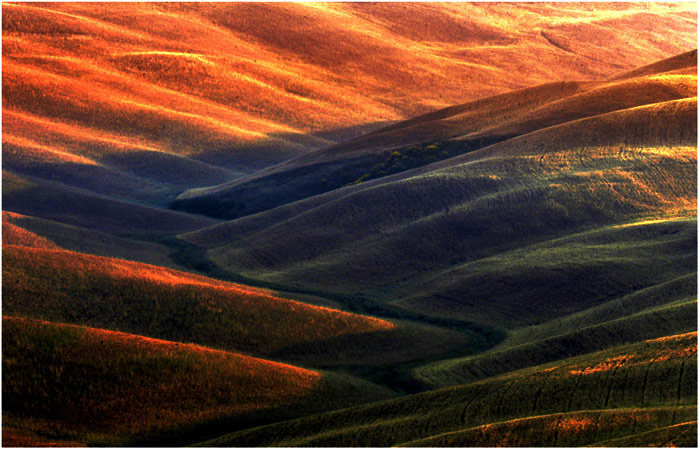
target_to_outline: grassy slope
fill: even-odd
[[[654,69],[665,71],[696,67],[697,52],[691,52],[656,64],[644,71],[645,77],[593,83],[555,83],[534,87],[451,107],[401,122],[367,135],[298,158],[218,186],[191,189],[179,195],[172,207],[230,219],[251,214],[338,188],[360,179],[369,179],[406,170],[413,167],[474,150],[506,139],[570,121],[634,107],[695,96],[697,92],[696,74],[665,76],[649,72]],[[415,145],[429,151],[435,143],[439,147],[430,157],[414,161],[407,158]],[[388,155],[398,152],[403,157],[395,162]]]
[[[272,425],[231,434],[204,444],[223,446],[272,445],[293,446],[336,446],[447,445],[468,446],[475,438],[478,445],[496,445],[499,441],[509,445],[530,446],[563,444],[579,446],[633,435],[641,445],[657,441],[658,431],[645,438],[641,433],[697,419],[697,333],[689,333],[619,347],[460,386]],[[695,435],[687,432],[681,442],[694,446]]]
[[[377,128],[384,124],[451,104],[556,79],[590,79],[637,66],[665,55],[685,50],[694,44],[693,10],[681,5],[665,8],[636,6],[587,8],[577,7],[587,17],[583,22],[567,8],[518,6],[507,9],[480,5],[412,5],[401,7],[334,5],[150,5],[128,4],[106,8],[69,4],[3,4],[3,168],[19,175],[56,182],[102,195],[159,206],[167,205],[183,190],[213,185]],[[570,40],[584,47],[576,54],[565,51],[551,39]],[[582,43],[601,30],[608,30],[606,42]],[[676,41],[656,37],[672,27]],[[354,181],[368,168],[363,166],[341,185]],[[38,195],[23,203],[41,204],[50,200]],[[575,29],[560,26],[564,23],[577,24]],[[609,53],[612,47],[626,52]],[[598,53],[592,63],[587,55]],[[314,188],[304,195],[320,193]]]
[[[379,360],[383,362],[400,361],[436,354],[467,345],[470,341],[459,333],[404,324],[399,326],[387,321],[305,304],[276,297],[268,291],[150,265],[59,250],[49,250],[5,245],[3,252],[3,311],[11,315],[100,327],[182,342],[192,342],[217,348],[287,358],[284,348],[296,348],[292,358],[299,362],[312,361],[316,364],[358,364]]]
[[[696,271],[697,222],[694,218],[663,221],[627,227],[604,227],[507,251],[453,266],[444,271],[436,271],[425,277],[407,282],[407,286],[401,290],[405,297],[395,303],[408,309],[439,316],[469,318],[477,322],[509,328],[534,324],[593,308],[632,292],[672,280]],[[691,296],[695,286],[687,286],[683,295]],[[431,286],[417,293],[419,285]],[[495,298],[498,303],[497,311],[492,307]]]
[[[456,385],[489,377],[515,370],[619,345],[680,332],[689,332],[697,329],[697,296],[696,273],[633,293],[572,315],[546,322],[540,325],[515,329],[496,347],[486,352],[470,357],[441,361],[415,369],[414,375],[428,386],[441,387]]]
[[[365,401],[386,399],[390,393],[368,383],[241,355],[193,345],[159,340],[124,333],[4,316],[3,323],[3,427],[10,426],[12,435],[41,441],[53,440],[105,445],[119,445],[170,432],[179,446],[196,436],[207,436],[207,426],[213,427],[217,422],[231,424],[246,418],[250,420],[263,412],[268,418],[287,418]],[[3,444],[23,443],[10,440],[3,436]]]
[[[232,271],[274,282],[329,291],[358,292],[414,312],[446,318],[459,318],[511,329],[505,341],[487,353],[431,364],[413,371],[416,377],[431,387],[450,386],[640,340],[696,330],[696,211],[696,98],[682,99],[695,93],[695,76],[673,73],[695,60],[686,58],[661,65],[672,73],[587,86],[560,98],[538,104],[493,130],[519,129],[527,134],[471,153],[408,172],[341,189],[182,236],[186,240],[212,249],[207,255],[218,264]]]
[[[589,411],[546,415],[529,418],[512,420],[484,425],[466,430],[447,433],[433,437],[412,441],[401,445],[407,447],[525,447],[546,444],[553,447],[599,446],[628,447],[694,447],[697,441],[697,420],[663,426],[685,418],[692,419],[696,408],[690,407],[686,409],[652,408]],[[612,439],[605,439],[611,436],[625,436]]]
[[[16,220],[27,217],[16,214],[2,211],[2,233],[3,245],[14,245],[38,248],[55,249],[60,247],[48,239],[15,224]]]
[[[616,112],[555,126],[434,165],[332,192],[183,236],[188,241],[212,248],[208,255],[220,266],[251,277],[330,290],[340,287],[347,291],[376,289],[512,249],[595,227],[620,223],[644,216],[688,211],[693,214],[695,203],[696,155],[695,151],[696,99],[667,102]]]

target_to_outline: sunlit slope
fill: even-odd
[[[15,245],[39,248],[54,249],[61,248],[48,239],[15,224],[15,222],[25,217],[18,214],[6,212],[2,212],[2,235],[3,245]]]
[[[98,158],[126,151],[155,151],[192,155],[234,168],[257,167],[328,144],[341,135],[329,131],[405,118],[447,105],[557,79],[589,79],[612,75],[694,47],[696,38],[696,11],[690,4],[566,5],[465,5],[427,4],[393,5],[310,4],[228,5],[198,4],[132,4],[100,6],[79,4],[16,4],[3,4],[3,113],[13,117],[6,139],[27,144],[19,149],[30,154],[38,149],[52,158]],[[52,132],[40,138],[31,132],[37,121],[45,121]],[[66,145],[78,138],[80,146]]]
[[[616,75],[612,79],[618,79],[633,78],[666,72],[695,74],[697,71],[692,69],[697,66],[697,50],[693,50],[658,62]]]
[[[228,426],[262,417],[281,419],[389,397],[390,393],[368,383],[200,346],[160,340],[120,332],[3,316],[3,436],[8,426],[13,434],[32,436],[35,431],[45,441],[50,440],[118,446],[154,435],[169,433],[172,444],[182,445],[195,436],[207,436],[206,428],[225,422]]]
[[[697,420],[697,334],[690,333],[647,341],[520,371],[470,384],[416,395],[235,433],[204,444],[227,446],[364,446],[383,447],[405,444],[411,446],[434,445],[454,445],[461,446],[478,445],[516,445],[521,446],[590,445],[602,441],[631,436]],[[684,433],[683,444],[695,446],[695,433]],[[640,445],[655,442],[650,440],[639,439]]]
[[[194,342],[212,347],[261,355],[273,355],[282,359],[290,357],[299,362],[310,361],[320,365],[369,363],[408,360],[421,356],[436,354],[470,344],[466,337],[458,333],[394,323],[379,319],[301,303],[276,297],[272,292],[151,265],[64,251],[14,246],[5,246],[3,250],[3,312],[11,315],[100,327],[182,342]],[[295,348],[294,355],[285,355],[285,348]]]
[[[697,51],[658,63],[642,71],[644,76],[601,82],[565,82],[542,85],[443,109],[399,123],[361,137],[295,159],[256,173],[213,187],[192,189],[180,194],[172,207],[216,217],[237,218],[352,184],[400,172],[482,148],[494,143],[571,121],[645,105],[695,97],[697,93],[697,78],[695,73],[680,74],[674,69],[681,66],[697,67]]]
[[[362,291],[369,293],[382,286],[398,286],[415,278],[513,249],[588,229],[625,222],[641,217],[670,214],[694,215],[696,207],[696,99],[684,99],[628,109],[558,125],[429,166],[335,191],[182,236],[188,241],[210,248],[209,256],[217,264],[250,277],[329,290]]]

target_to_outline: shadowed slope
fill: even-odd
[[[134,239],[124,238],[101,232],[79,227],[67,225],[52,221],[4,211],[3,216],[3,245],[20,245],[30,247],[44,247],[36,242],[34,237],[27,238],[23,236],[36,236],[40,239],[47,240],[52,248],[58,248],[101,256],[113,257],[177,269],[183,269],[171,259],[172,249],[160,244]]]
[[[229,350],[249,352],[258,355],[274,354],[279,358],[287,358],[282,349],[295,346],[297,352],[290,357],[299,362],[312,361],[316,364],[359,363],[376,360],[378,355],[383,354],[384,361],[408,360],[426,355],[438,354],[468,344],[468,339],[459,333],[388,322],[383,320],[305,304],[276,297],[268,291],[150,265],[64,251],[11,246],[3,248],[3,311],[12,315],[101,327],[183,342],[192,342]],[[337,339],[347,335],[358,335],[357,339]]]
[[[135,439],[147,439],[149,435],[171,432],[180,446],[194,436],[206,436],[206,428],[224,422],[230,424],[265,413],[268,419],[293,417],[330,408],[387,398],[391,394],[371,384],[233,353],[111,331],[3,316],[3,427],[9,426],[31,435],[34,429],[53,435],[54,439],[105,445],[123,445]]]
[[[669,213],[692,214],[696,207],[696,99],[684,99],[619,111],[550,127],[472,153],[401,174],[330,192],[266,212],[184,235],[185,240],[210,248],[209,257],[221,266],[254,278],[323,289],[368,292],[391,283],[395,286],[419,276],[522,246],[603,225],[621,223],[640,217]]]
[[[504,341],[489,351],[469,357],[441,361],[415,369],[414,375],[427,385],[434,387],[445,387],[478,380],[523,368],[618,345],[680,332],[689,332],[697,329],[697,293],[696,272],[688,275],[605,302],[577,313],[551,320],[535,326],[518,328],[510,332]]]
[[[232,446],[262,445],[267,446],[365,446],[382,447],[396,445],[468,445],[472,436],[479,436],[483,445],[495,445],[499,438],[512,445],[534,446],[555,445],[561,436],[561,445],[585,445],[695,420],[697,412],[697,334],[691,333],[648,341],[561,361],[557,363],[516,372],[479,382],[277,424],[236,433],[205,443],[205,445]],[[694,444],[691,436],[687,442]]]
[[[89,191],[42,179],[18,176],[11,172],[3,171],[2,178],[3,209],[13,212],[75,226],[118,235],[159,234],[172,234],[201,228],[217,222],[212,219],[140,204],[93,193]]]

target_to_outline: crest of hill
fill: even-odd
[[[44,248],[57,248],[101,256],[112,257],[177,269],[183,268],[171,259],[172,248],[156,243],[116,236],[106,233],[29,216],[3,211],[3,230],[3,245],[18,245],[30,247],[43,247],[36,240],[34,236],[43,241],[48,241],[50,246]]]
[[[3,310],[11,315],[100,327],[182,342],[194,342],[216,348],[286,358],[283,349],[294,348],[294,361],[327,365],[347,360],[348,364],[369,361],[376,365],[379,354],[383,362],[409,360],[421,356],[441,353],[469,344],[469,339],[460,333],[406,324],[398,325],[384,320],[301,303],[276,297],[272,292],[151,265],[65,251],[13,246],[3,247]]]
[[[32,232],[22,227],[18,226],[13,223],[26,217],[19,214],[3,211],[2,214],[2,235],[3,245],[12,245],[51,249],[58,249],[60,247],[48,239]]]
[[[243,431],[203,443],[204,446],[304,446],[381,447],[429,444],[467,446],[477,436],[487,446],[499,441],[505,444],[528,446],[548,445],[583,446],[610,439],[620,438],[696,420],[697,388],[697,333],[686,333],[615,348],[511,373],[469,384],[429,392]],[[691,433],[682,441],[694,446],[697,437]],[[527,427],[538,422],[542,427]]]
[[[258,212],[358,182],[403,171],[438,160],[473,151],[491,144],[575,120],[646,105],[697,96],[697,78],[695,74],[655,74],[648,76],[604,82],[554,83],[487,98],[445,109],[406,121],[353,140],[324,149],[218,186],[188,190],[179,195],[172,208],[226,218],[235,218]],[[672,63],[661,67],[676,67]]]
[[[94,445],[120,446],[156,439],[166,437],[179,444],[212,434],[225,423],[227,427],[265,420],[281,420],[359,403],[390,398],[390,392],[366,382],[190,344],[167,341],[107,330],[3,316],[3,444],[7,444],[5,430],[9,426],[14,434],[31,436],[38,423],[52,430],[57,440]]]
[[[698,60],[697,49],[691,51],[642,67],[638,68],[634,70],[622,73],[612,78],[614,80],[633,78],[668,72],[679,72],[685,69],[690,69],[690,73],[696,73]],[[691,70],[695,67],[695,71]]]

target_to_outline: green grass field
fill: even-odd
[[[400,445],[498,445],[499,439],[510,445],[591,445],[608,439],[635,438],[640,443],[653,443],[658,436],[652,432],[646,442],[640,433],[697,420],[697,334],[689,333],[622,346],[545,365],[526,369],[472,383],[392,400],[239,432],[202,444],[208,446],[371,446],[380,447]],[[686,433],[682,442],[693,446],[696,435]]]

